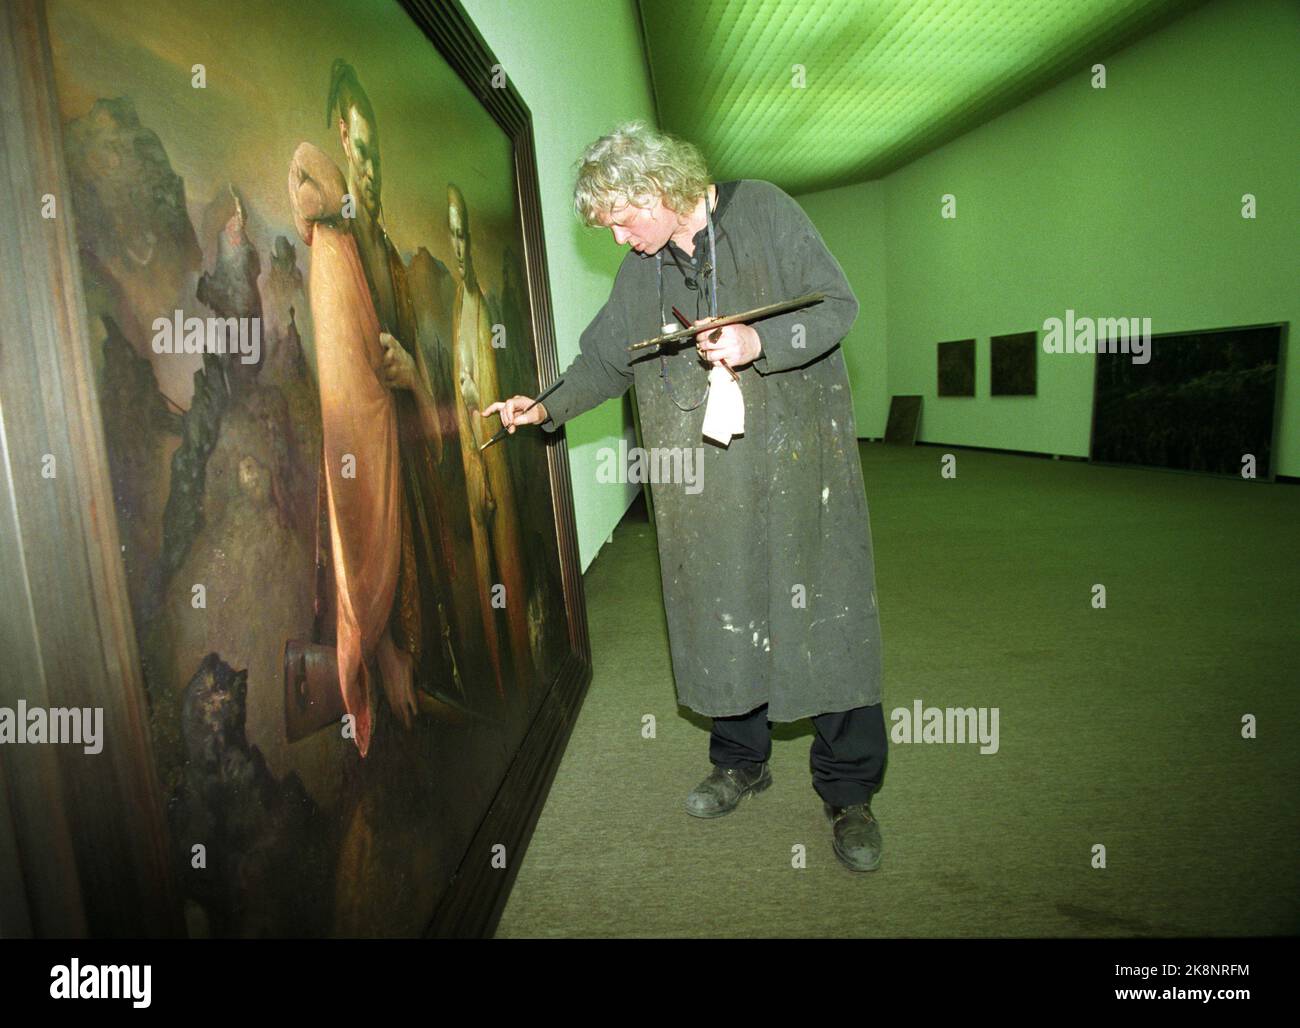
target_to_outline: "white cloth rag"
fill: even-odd
[[[711,368],[709,374],[709,389],[702,429],[703,436],[723,446],[728,446],[733,436],[744,434],[744,401],[739,383],[733,379],[728,369],[719,364]]]

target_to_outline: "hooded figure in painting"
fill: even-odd
[[[832,824],[835,854],[852,870],[873,870],[880,862],[880,833],[869,804],[882,779],[887,745],[882,713],[882,655],[869,520],[848,377],[840,343],[858,314],[858,303],[838,263],[797,203],[774,184],[756,179],[710,183],[703,158],[691,144],[632,123],[593,143],[581,158],[574,205],[586,224],[610,229],[618,245],[629,244],[608,300],[580,338],[580,350],[555,393],[530,411],[531,399],[519,396],[487,408],[509,426],[539,423],[547,432],[635,384],[644,444],[649,452],[699,448],[703,490],[678,482],[652,483],[663,590],[674,674],[681,703],[713,719],[709,753],[715,770],[687,795],[686,812],[698,817],[718,817],[769,785],[770,723],[811,718],[816,732],[810,755],[813,783]],[[704,444],[711,392],[736,397],[723,363],[737,371],[744,426],[720,445]],[[676,306],[699,328],[695,347],[631,354],[628,345],[660,335]],[[820,292],[822,303],[754,322],[706,329],[708,318]]]

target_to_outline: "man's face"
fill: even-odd
[[[453,201],[449,203],[448,218],[450,237],[458,271],[462,278],[465,276],[468,247],[468,240],[462,212],[458,204]]]
[[[372,218],[377,218],[380,206],[381,170],[377,136],[374,128],[354,105],[350,110],[344,133],[343,142],[349,169],[348,176],[350,187],[356,191],[358,199]]]
[[[625,244],[640,253],[653,254],[666,245],[678,225],[677,215],[665,206],[660,198],[656,197],[646,206],[637,206],[629,203],[598,213],[598,220],[601,225],[610,229],[617,244],[621,246]]]

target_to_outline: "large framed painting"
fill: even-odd
[[[1098,463],[1124,464],[1270,481],[1276,477],[1275,445],[1280,434],[1288,322],[1149,335],[1145,360],[1127,352],[1096,353],[1090,459]]]
[[[5,762],[18,845],[0,870],[29,900],[6,913],[19,933],[327,937],[488,934],[498,918],[591,674],[564,441],[529,431],[485,447],[499,423],[478,413],[496,398],[537,393],[557,377],[530,112],[458,5],[324,0],[307,7],[247,0],[16,0],[2,17],[6,93],[22,102],[5,110],[4,250],[3,436],[11,483],[0,498],[17,531],[0,556],[29,600],[5,625],[22,673],[5,687],[3,706],[102,708],[102,751],[66,747]]]

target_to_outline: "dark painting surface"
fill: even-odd
[[[1037,332],[1028,332],[991,337],[991,378],[990,395],[1036,395]]]
[[[973,397],[975,393],[975,339],[937,343],[938,379],[938,396],[966,396]]]
[[[1151,337],[1150,362],[1136,365],[1128,354],[1097,354],[1092,460],[1223,474],[1242,475],[1244,458],[1253,454],[1256,478],[1268,478],[1272,473],[1275,404],[1284,325]]]
[[[538,389],[511,141],[397,4],[209,2],[51,0],[48,22],[109,467],[157,764],[192,936],[420,934],[481,821],[569,645],[546,449],[539,433],[520,433],[480,454],[479,445],[498,425],[476,414],[492,400]],[[257,332],[257,354],[159,351],[160,325],[195,318],[232,345],[239,332]]]
[[[922,406],[922,397],[918,395],[900,395],[892,397],[885,436],[885,442],[900,445],[914,445],[918,436],[920,415]]]

